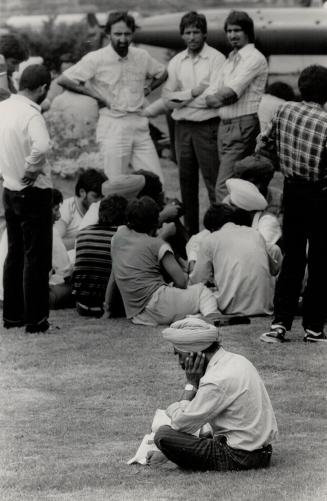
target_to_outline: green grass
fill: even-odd
[[[160,328],[135,326],[125,320],[83,319],[73,310],[51,312],[52,332],[40,335],[26,335],[19,329],[0,332],[0,401],[0,501],[85,501],[164,501],[168,500],[275,501],[322,501],[327,499],[327,487],[325,476],[327,454],[326,399],[326,347],[303,344],[300,320],[296,320],[292,335],[292,342],[284,345],[266,345],[257,339],[270,323],[268,318],[253,319],[251,325],[221,328],[221,335],[224,348],[243,354],[255,364],[265,382],[275,410],[280,432],[279,440],[275,443],[272,465],[269,470],[259,471],[219,473],[188,473],[180,471],[171,463],[155,470],[137,465],[129,466],[125,463],[133,456],[144,434],[148,432],[155,411],[178,399],[184,384],[184,375],[172,353],[171,347],[162,340]],[[165,166],[168,194],[177,195],[176,168],[167,162]],[[71,193],[71,184],[57,179],[56,184],[65,188],[67,194]],[[202,185],[201,194],[202,212],[207,204]]]

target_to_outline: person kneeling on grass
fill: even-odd
[[[160,426],[154,437],[155,444],[161,452],[155,451],[148,452],[146,463],[153,467],[170,459],[181,468],[195,470],[214,470],[218,471],[255,469],[269,467],[272,453],[271,443],[277,436],[278,431],[276,420],[269,396],[262,380],[252,363],[243,356],[226,351],[219,345],[218,330],[213,328],[207,329],[199,324],[197,329],[194,325],[187,327],[181,320],[163,331],[164,338],[172,343],[180,365],[186,375],[186,385],[180,401],[170,405],[166,411],[171,420],[171,425]],[[192,435],[198,430],[209,423],[212,429],[212,435],[199,437]]]
[[[146,196],[139,199],[134,199],[128,203],[126,215],[127,225],[119,228],[113,238],[111,250],[112,256],[112,271],[111,282],[115,280],[122,297],[127,317],[135,323],[148,325],[169,324],[174,321],[183,318],[187,315],[200,313],[205,316],[217,312],[217,302],[211,291],[202,284],[198,284],[187,287],[188,277],[177,261],[169,244],[164,241],[166,228],[164,228],[158,237],[153,236],[158,228],[159,208],[152,198]],[[167,284],[172,282],[173,286]]]

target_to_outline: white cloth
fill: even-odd
[[[107,46],[98,50],[88,53],[76,64],[66,70],[63,75],[73,80],[80,82],[85,82],[89,81],[96,91],[110,102],[110,109],[104,107],[100,111],[100,115],[115,117],[125,116],[131,113],[137,112],[143,107],[144,101],[144,89],[147,78],[159,78],[165,73],[165,66],[152,58],[148,52],[143,49],[133,47],[129,47],[127,57],[121,58],[110,44]]]
[[[260,124],[260,130],[263,135],[266,132],[271,123],[272,119],[279,108],[286,101],[270,94],[264,94],[261,99],[258,109],[258,116]]]
[[[202,230],[202,231],[194,235],[192,235],[186,245],[186,250],[188,261],[196,261],[201,244],[202,241],[204,237],[206,237],[211,234],[209,230],[205,229]]]
[[[50,146],[50,140],[44,119],[40,112],[40,108],[36,103],[22,95],[17,94],[0,103],[0,171],[4,180],[3,186],[9,190],[20,191],[27,186],[20,181],[24,176],[26,170],[31,171],[41,170],[42,172],[37,178],[33,184],[34,187],[43,188],[51,188],[52,184],[50,172],[50,167],[46,160],[46,154]]]
[[[68,198],[64,200],[60,207],[60,212],[61,216],[60,220],[55,223],[55,227],[59,234],[61,238],[75,238],[79,230],[79,226],[82,220],[83,216],[80,210],[76,201],[76,197],[74,196]],[[65,231],[61,231],[63,227],[65,227]],[[63,221],[64,225],[61,224]]]
[[[187,49],[178,54],[170,60],[168,67],[168,78],[163,87],[162,95],[164,99],[169,101],[173,99],[184,100],[186,105],[174,110],[172,115],[173,119],[179,120],[203,121],[218,116],[219,110],[212,108],[208,108],[205,101],[205,97],[216,92],[220,72],[225,60],[223,54],[205,43],[203,48],[199,54],[195,57],[191,57]],[[192,98],[191,94],[191,90],[200,84],[205,84],[209,86],[201,95],[196,98]]]
[[[277,437],[278,431],[276,419],[267,391],[261,378],[252,363],[243,356],[226,351],[221,347],[211,359],[204,375],[200,380],[198,391],[192,401],[185,401],[177,402],[169,406],[166,412],[171,419],[173,429],[187,433],[193,433],[208,421],[214,432],[226,436],[228,445],[233,448],[253,451],[269,444]]]
[[[268,204],[266,200],[260,192],[258,188],[252,183],[246,180],[235,178],[231,178],[226,181],[226,186],[229,194],[230,200],[236,207],[243,209],[247,211],[255,211],[267,209],[266,208]]]
[[[227,223],[219,230],[204,238],[201,244],[195,267],[190,276],[190,283],[206,282],[214,276],[217,293],[218,309],[225,314],[259,315],[272,313],[274,286],[274,280],[269,269],[269,258],[263,237],[255,229],[244,226],[239,226],[232,223]]]
[[[49,285],[55,285],[65,283],[65,279],[71,275],[73,269],[73,265],[69,257],[69,255],[64,244],[55,227],[53,227],[53,234],[52,257],[52,270],[50,273]]]
[[[99,212],[100,202],[102,201],[98,201],[91,204],[87,211],[81,220],[78,227],[78,231],[79,231],[90,225],[93,225],[98,223],[99,217]]]
[[[132,113],[125,116],[112,117],[105,115],[100,115],[97,127],[96,136],[97,140],[100,144],[100,148],[104,159],[104,169],[105,173],[110,180],[114,180],[122,174],[128,174],[130,165],[136,172],[141,169],[150,171],[158,175],[162,183],[164,183],[164,179],[159,159],[155,148],[150,136],[148,122],[147,118]]]
[[[219,108],[219,116],[223,119],[229,119],[251,114],[256,113],[258,109],[259,103],[264,92],[268,74],[268,65],[265,57],[255,48],[254,44],[249,43],[236,52],[232,51],[226,60],[220,72],[219,87],[229,87],[235,92],[239,99],[233,104]]]
[[[190,317],[177,321],[162,331],[164,339],[171,342],[177,350],[184,352],[199,352],[204,350],[210,346],[213,342],[218,341],[218,328],[199,318]]]

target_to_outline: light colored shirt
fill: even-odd
[[[213,277],[217,288],[217,300],[219,310],[226,314],[239,314],[250,315],[271,314],[274,288],[274,281],[269,269],[269,259],[264,239],[260,233],[253,228],[235,225],[234,223],[226,223],[221,229],[203,238],[200,247],[194,269],[190,277],[191,283],[205,282]]]
[[[78,82],[88,82],[101,95],[109,101],[111,105],[110,109],[104,108],[100,109],[100,114],[116,117],[124,116],[130,113],[137,112],[142,109],[144,102],[144,88],[146,80],[150,78],[159,78],[164,74],[165,70],[164,65],[160,63],[149,55],[147,51],[139,48],[129,47],[128,53],[125,58],[120,57],[113,49],[110,44],[105,47],[87,54],[76,64],[66,70],[63,75]]]
[[[190,434],[194,433],[206,423],[210,423],[214,434],[221,434],[226,436],[228,445],[232,448],[253,451],[269,444],[277,437],[278,431],[277,424],[271,402],[263,382],[257,371],[251,362],[243,356],[226,351],[221,347],[211,359],[204,375],[201,379],[197,393],[192,401],[183,401],[172,404],[166,411],[172,422],[172,428]]]
[[[219,87],[229,87],[235,92],[239,99],[233,104],[219,108],[219,116],[223,119],[229,119],[251,114],[257,113],[260,100],[264,92],[268,74],[268,66],[265,57],[255,48],[254,44],[251,43],[246,45],[239,50],[230,53],[221,70],[220,75]]]
[[[172,117],[176,120],[180,120],[203,121],[218,116],[218,110],[213,108],[208,108],[205,101],[205,97],[216,92],[220,72],[225,60],[225,56],[215,49],[205,44],[200,53],[195,57],[191,57],[187,49],[177,55],[169,62],[168,69],[168,78],[164,85],[162,95],[165,99],[174,99],[175,97],[188,101],[187,105],[173,111]],[[199,97],[193,98],[191,94],[191,90],[200,84],[205,84],[209,86]]]
[[[50,139],[44,119],[40,112],[40,107],[34,102],[26,97],[19,94],[13,94],[6,100],[0,103],[0,171],[4,180],[3,186],[9,190],[20,191],[27,186],[21,182],[26,170],[31,171],[41,169],[41,173],[37,178],[33,184],[34,187],[43,188],[51,188],[52,184],[50,171],[50,167],[46,160],[46,154],[50,146]]]
[[[163,285],[166,285],[162,274],[161,261],[167,252],[172,252],[171,247],[160,238],[137,232],[128,228],[127,226],[120,226],[113,237],[111,245],[112,264],[112,268],[116,282],[121,294],[124,304],[127,318],[131,318],[142,312],[154,293]]]
[[[60,207],[60,212],[61,216],[60,220],[55,222],[55,227],[59,234],[61,238],[75,238],[80,228],[79,227],[82,220],[83,216],[76,201],[76,196],[64,200]],[[63,232],[62,228],[66,228]],[[63,226],[62,221],[64,224]]]
[[[260,124],[260,129],[261,133],[265,133],[271,123],[272,119],[282,104],[285,103],[285,100],[269,94],[264,94],[261,99],[259,104],[258,111],[258,116]]]
[[[80,231],[88,226],[93,225],[98,223],[99,219],[99,209],[101,201],[97,201],[99,202],[93,202],[90,206],[80,222],[78,230]]]

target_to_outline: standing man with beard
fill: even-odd
[[[130,47],[136,27],[134,18],[126,12],[114,12],[109,15],[105,30],[110,40],[110,44],[98,50],[89,53],[85,56],[75,65],[71,67],[58,79],[58,83],[69,90],[95,98],[101,107],[100,116],[97,127],[97,140],[100,144],[104,159],[104,170],[107,176],[111,180],[122,174],[126,174],[130,163],[135,171],[142,169],[148,170],[158,175],[163,183],[163,177],[159,159],[149,133],[148,119],[141,114],[144,103],[144,96],[160,85],[168,77],[164,66],[153,58],[143,49]]]
[[[26,332],[45,332],[49,327],[48,319],[49,311],[49,272],[51,268],[52,246],[52,185],[49,166],[45,157],[50,142],[45,122],[41,114],[40,104],[46,96],[51,80],[50,74],[46,68],[40,65],[31,65],[24,70],[21,76],[18,94],[14,94],[0,104],[0,168],[4,181],[4,200],[5,216],[8,234],[8,254],[5,262],[3,283],[4,285],[3,322],[5,328],[25,326]]]
[[[217,202],[221,202],[227,193],[226,180],[232,177],[235,162],[253,153],[256,145],[256,138],[260,131],[259,120],[257,114],[259,103],[264,92],[268,74],[268,66],[264,55],[257,50],[254,45],[255,35],[253,21],[246,12],[238,11],[232,11],[225,20],[224,29],[232,50],[225,63],[220,74],[218,92],[206,98],[207,105],[213,108],[219,109],[220,123],[218,133],[218,146],[220,161],[220,167],[216,187],[216,194]]]
[[[168,103],[180,102],[179,106],[173,111],[172,117],[175,122],[175,142],[180,181],[181,194],[185,209],[185,225],[190,236],[199,232],[199,170],[201,171],[208,193],[211,205],[215,202],[215,187],[219,165],[217,145],[218,110],[208,107],[205,100],[205,96],[215,92],[220,71],[225,59],[221,53],[207,45],[207,24],[205,16],[196,12],[189,12],[182,17],[180,24],[180,33],[187,48],[172,59],[168,67],[168,79],[164,86],[163,97]]]

